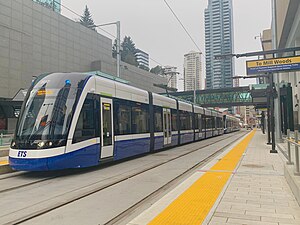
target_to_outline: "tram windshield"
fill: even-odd
[[[47,76],[36,84],[30,92],[20,115],[15,140],[15,144],[17,148],[32,148],[32,149],[48,147],[56,147],[65,145],[73,114],[75,110],[76,104],[82,89],[80,88],[85,80],[79,79],[71,80],[60,74],[60,77],[51,75]]]

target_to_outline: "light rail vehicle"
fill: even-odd
[[[54,73],[41,75],[33,82],[24,101],[19,117],[15,134],[11,146],[9,156],[9,164],[14,170],[29,171],[41,171],[88,167],[95,166],[110,161],[114,161],[142,154],[154,152],[167,148],[208,138],[239,130],[239,120],[231,116],[223,116],[219,112],[207,109],[185,102],[136,88],[115,80],[103,77],[100,72],[95,73]]]

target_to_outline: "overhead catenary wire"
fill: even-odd
[[[176,14],[174,10],[172,8],[168,3],[166,0],[164,0],[165,3],[169,9],[175,17],[176,19],[184,30],[188,36],[194,44],[199,51],[200,53],[200,57],[201,55],[205,57],[203,58],[206,58],[205,53],[201,51],[200,47],[197,44],[191,35],[188,31],[187,29]],[[204,67],[201,66],[203,71]]]
[[[165,3],[175,17],[178,22],[179,22],[181,26],[189,37],[196,47],[200,52],[201,54],[202,52],[200,48],[195,41],[184,25],[176,14],[174,10],[171,7],[166,0],[164,0]]]
[[[64,8],[68,11],[72,13],[80,18],[83,16],[81,15],[68,7],[62,4],[61,3],[54,0],[53,2],[59,5]],[[105,33],[116,39],[117,37],[111,33],[102,28],[98,26],[96,27]],[[156,63],[161,66],[163,66],[163,64],[154,59],[150,57],[149,58],[150,60]]]

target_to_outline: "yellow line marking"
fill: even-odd
[[[255,130],[248,135],[217,163],[209,170],[219,171],[221,172],[214,172],[208,171],[202,176],[183,193],[150,222],[149,225],[199,225],[204,221],[224,187],[230,177],[238,164],[243,154],[255,133]]]
[[[7,165],[8,163],[8,161],[6,160],[4,161],[0,161],[0,165]]]

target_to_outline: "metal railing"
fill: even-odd
[[[287,133],[287,137],[283,139],[287,142],[287,160],[288,160],[287,164],[290,165],[294,165],[295,172],[294,173],[294,174],[299,176],[300,174],[299,154],[299,149],[300,145],[299,140],[299,134],[298,130],[295,130],[292,138],[291,132],[288,128]],[[294,158],[292,154],[291,147],[292,145],[295,147],[294,156]]]

